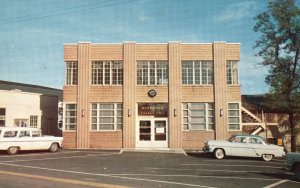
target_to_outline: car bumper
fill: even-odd
[[[206,146],[202,148],[203,152],[206,153],[212,153],[211,148],[210,148],[207,146]]]

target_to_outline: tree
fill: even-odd
[[[300,59],[300,10],[295,3],[295,0],[274,0],[269,2],[268,6],[268,10],[256,16],[255,21],[254,31],[262,34],[256,42],[255,48],[259,49],[257,55],[263,58],[262,64],[270,69],[265,81],[270,87],[270,93],[273,105],[288,113],[291,133],[291,150],[296,152],[296,128],[298,120],[300,107]]]

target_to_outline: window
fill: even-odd
[[[38,120],[38,116],[30,116],[30,127],[32,127],[37,128]]]
[[[211,61],[183,61],[182,64],[182,84],[189,85],[208,85],[213,84],[213,62]]]
[[[260,139],[256,138],[249,138],[249,143],[254,144],[262,144],[262,141]]]
[[[209,130],[214,129],[214,108],[213,103],[183,103],[183,129],[186,130]]]
[[[138,61],[137,64],[137,84],[140,85],[167,85],[168,83],[168,62],[164,61]]]
[[[30,137],[30,131],[20,131],[19,137]]]
[[[227,76],[227,84],[230,85],[234,85],[238,84],[238,62],[236,61],[228,61],[226,62]]]
[[[240,130],[240,116],[239,103],[229,103],[228,106],[228,116],[229,130]]]
[[[5,131],[4,133],[4,137],[16,137],[18,132],[19,131]]]
[[[121,61],[93,61],[92,64],[92,81],[91,79],[92,84],[97,85],[122,85],[123,83],[123,65]]]
[[[122,128],[122,104],[114,103],[92,103],[91,106],[92,106],[91,115],[91,130],[95,131],[104,130],[121,130]]]
[[[0,126],[4,126],[5,124],[6,110],[5,108],[0,108]]]
[[[78,79],[78,63],[76,62],[66,62],[66,85],[77,85]]]
[[[76,130],[77,116],[77,105],[75,104],[66,104],[65,117],[65,130]]]

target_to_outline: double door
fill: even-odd
[[[138,121],[137,130],[137,147],[142,148],[167,148],[168,146],[168,127],[167,118],[143,118]]]

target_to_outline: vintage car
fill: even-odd
[[[18,127],[0,127],[0,150],[8,151],[6,152],[11,155],[14,154],[18,153],[19,150],[48,150],[51,152],[55,152],[61,147],[63,138],[61,137],[47,136],[42,135],[41,131],[40,130],[36,128]]]
[[[226,156],[234,156],[255,157],[260,157],[266,161],[271,161],[273,157],[281,157],[285,156],[285,152],[283,147],[267,143],[265,139],[259,136],[253,135],[245,135],[242,134],[238,135],[233,135],[226,141],[213,140],[205,141],[205,145],[203,149],[204,152],[213,154],[215,158],[220,159],[224,158]]]
[[[290,170],[295,173],[296,178],[299,180],[300,180],[300,153],[293,152],[289,152],[288,154],[287,152],[285,164],[288,170]]]

